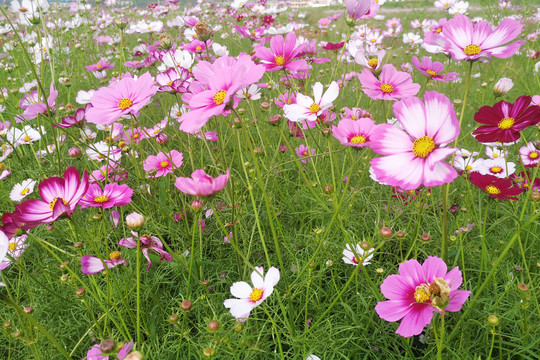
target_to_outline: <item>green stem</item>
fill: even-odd
[[[140,305],[140,284],[141,262],[141,246],[140,237],[138,234],[137,238],[136,269],[136,296],[137,300],[136,305],[136,324],[137,330],[136,328],[137,341],[138,347],[142,344],[141,340],[140,323],[141,312]]]

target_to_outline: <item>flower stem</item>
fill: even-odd
[[[140,283],[141,261],[141,251],[140,247],[141,247],[140,237],[138,234],[137,239],[136,262],[136,327],[137,343],[139,347],[142,344],[141,340],[140,325],[140,317],[141,313],[140,302]]]

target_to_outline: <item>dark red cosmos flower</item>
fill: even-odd
[[[536,106],[531,106],[531,96],[520,96],[513,105],[503,100],[497,103],[493,107],[487,106],[482,106],[474,116],[474,120],[484,125],[478,127],[472,133],[479,142],[497,142],[508,143],[516,141],[520,138],[520,132],[529,126],[534,126],[540,122],[540,107]]]
[[[477,172],[472,172],[469,177],[469,181],[474,185],[485,191],[489,196],[502,200],[506,199],[519,200],[515,195],[518,195],[525,190],[513,186],[514,184],[510,179],[502,178],[498,178],[494,176],[489,174],[483,175]]]
[[[340,49],[344,46],[344,42],[339,42],[341,43],[327,43],[327,44],[322,47],[327,50],[336,51]]]

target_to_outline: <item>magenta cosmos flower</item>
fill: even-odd
[[[510,143],[520,139],[520,132],[530,126],[534,126],[540,122],[540,107],[536,106],[531,106],[531,96],[522,96],[517,98],[514,104],[509,103],[503,100],[497,103],[493,107],[487,106],[482,106],[474,116],[474,120],[484,125],[477,127],[472,133],[478,141],[483,143],[492,142]]]
[[[85,274],[90,275],[98,273],[102,271],[106,268],[113,268],[119,265],[126,264],[127,266],[127,262],[121,257],[121,253],[118,251],[114,251],[109,254],[109,259],[105,260],[89,255],[85,255],[81,257],[81,272]]]
[[[89,185],[89,175],[86,170],[81,180],[79,173],[75,167],[69,167],[64,173],[64,178],[56,177],[51,177],[44,180],[38,185],[38,187],[42,200],[32,199],[26,200],[17,205],[13,214],[13,218],[18,224],[23,224],[23,228],[31,228],[38,225],[53,222],[63,215],[71,216],[72,213],[76,208],[79,202],[86,192]]]
[[[492,57],[507,58],[516,53],[525,42],[524,40],[516,41],[505,46],[504,44],[508,43],[516,38],[522,32],[522,26],[519,21],[511,19],[504,19],[494,31],[487,21],[479,21],[473,25],[470,19],[464,15],[457,15],[445,24],[442,32],[445,39],[445,48],[451,55],[453,59],[457,61],[466,60],[476,60],[482,57],[488,59]]]
[[[433,62],[430,57],[425,57],[420,61],[416,56],[412,56],[412,62],[413,66],[421,73],[431,79],[435,81],[439,81],[444,82],[453,81],[459,79],[459,73],[451,72],[444,74],[442,72],[444,69],[444,65],[439,62]]]
[[[147,72],[136,79],[126,76],[119,81],[111,83],[108,87],[103,87],[96,91],[93,96],[91,101],[92,107],[86,110],[86,117],[87,121],[95,124],[110,125],[125,115],[131,114],[137,116],[140,109],[144,107],[156,93],[159,87],[155,86],[151,75]]]
[[[362,148],[370,145],[370,138],[375,129],[375,123],[372,119],[363,117],[358,120],[354,120],[347,118],[340,121],[337,126],[332,126],[332,135],[339,140],[342,145],[360,148]]]
[[[172,150],[166,154],[162,152],[158,153],[155,157],[151,155],[145,160],[143,169],[151,174],[155,177],[161,177],[173,172],[173,169],[178,168],[183,164],[183,154],[176,150]]]
[[[363,87],[364,93],[374,100],[396,100],[402,98],[416,95],[420,89],[420,85],[413,83],[411,76],[408,73],[397,71],[394,66],[390,64],[382,65],[382,71],[377,79],[370,69],[364,68],[362,72],[358,77]]]
[[[164,250],[162,241],[158,238],[154,236],[147,235],[147,234],[139,236],[137,232],[133,231],[131,232],[134,237],[125,238],[121,239],[118,243],[118,245],[126,248],[133,249],[137,249],[137,239],[140,239],[141,245],[141,251],[147,260],[148,261],[147,270],[148,272],[152,263],[149,256],[149,251],[152,250],[156,251],[161,256],[160,260],[164,260],[168,262],[173,262],[172,255]]]
[[[201,60],[193,71],[195,80],[189,87],[190,93],[185,93],[182,97],[183,101],[187,103],[190,111],[182,115],[179,120],[181,131],[192,133],[199,131],[209,120],[212,116],[225,115],[229,113],[225,108],[235,108],[238,104],[240,100],[235,94],[240,90],[259,81],[264,73],[264,67],[261,65],[257,65],[250,59],[249,55],[243,54],[237,58],[225,56],[218,59],[212,64]]]
[[[287,69],[292,72],[305,71],[307,68],[307,63],[303,60],[294,60],[301,52],[304,46],[298,45],[296,35],[293,31],[287,34],[285,39],[280,35],[274,36],[270,41],[270,50],[262,45],[256,48],[255,53],[255,57],[259,58],[266,69],[266,71],[277,71],[283,69]]]
[[[486,192],[490,197],[499,199],[500,200],[510,199],[511,200],[520,200],[515,196],[520,194],[525,190],[516,186],[512,180],[504,178],[499,178],[493,175],[489,174],[481,174],[478,172],[472,172],[469,177],[469,181],[474,185]]]
[[[100,71],[113,68],[115,66],[114,65],[109,63],[108,61],[100,60],[95,64],[93,64],[86,66],[85,67],[87,71]]]
[[[388,300],[378,303],[375,308],[376,312],[382,319],[391,322],[401,321],[396,333],[404,337],[409,337],[420,334],[425,326],[431,322],[434,312],[456,312],[461,310],[462,306],[472,292],[464,290],[457,290],[462,283],[462,275],[457,266],[447,273],[447,266],[443,260],[437,257],[429,256],[422,265],[415,259],[406,261],[399,266],[399,275],[391,275],[386,278],[381,285],[381,291]]]
[[[193,172],[190,178],[180,177],[176,179],[175,186],[182,192],[186,194],[200,197],[203,196],[210,196],[222,190],[226,185],[229,179],[229,170],[228,168],[226,174],[219,175],[215,179],[205,173],[201,168]]]
[[[255,267],[256,270],[252,272],[251,277],[252,286],[245,282],[236,282],[230,287],[231,294],[237,299],[228,299],[224,301],[224,306],[230,310],[232,316],[239,320],[246,320],[249,316],[251,311],[262,303],[267,298],[272,294],[275,286],[280,281],[280,273],[278,269],[274,267],[270,268],[265,277],[263,267]]]
[[[425,104],[418,98],[412,97],[399,101],[393,105],[394,113],[404,130],[389,124],[378,125],[372,137],[371,147],[374,152],[386,156],[377,158],[371,160],[371,166],[377,180],[384,184],[395,186],[407,190],[414,190],[422,185],[428,187],[436,186],[453,181],[457,176],[457,171],[443,160],[458,149],[443,147],[458,137],[460,130],[453,106],[447,97],[434,91],[424,93]]]
[[[104,209],[110,208],[114,206],[125,206],[131,202],[131,196],[133,195],[133,191],[129,186],[124,184],[120,185],[116,183],[106,184],[103,190],[100,185],[96,183],[90,185],[86,193],[80,201],[81,208],[94,207],[100,207]]]

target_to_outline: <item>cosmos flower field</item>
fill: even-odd
[[[1,359],[338,359],[537,359],[540,346],[540,60],[540,3],[437,1],[346,0],[342,5],[297,8],[288,2],[250,1],[185,3],[169,0],[144,5],[120,1],[52,3],[42,0],[15,0],[0,8],[0,276]]]

